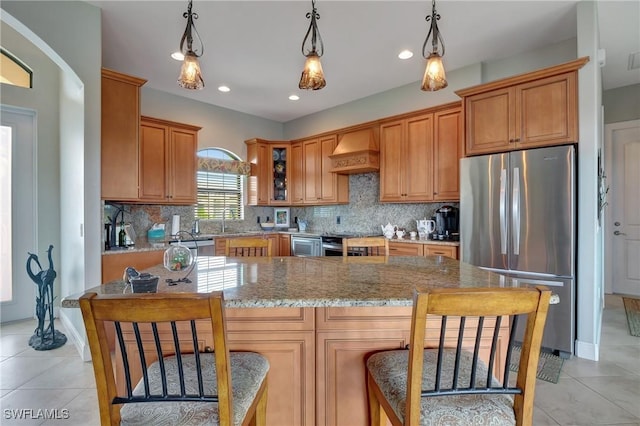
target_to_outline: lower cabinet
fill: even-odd
[[[317,350],[316,385],[316,396],[317,404],[316,425],[337,425],[354,426],[368,424],[368,404],[366,386],[365,361],[368,354],[382,350],[404,348],[408,341],[410,325],[411,307],[351,308],[318,308],[316,314],[316,346]]]
[[[163,264],[164,250],[147,251],[128,253],[124,252],[111,254],[102,254],[102,284],[112,281],[122,279],[126,267],[131,266],[138,270],[146,269],[159,264]]]
[[[428,256],[437,255],[449,257],[454,259],[458,259],[458,247],[456,246],[439,244],[424,244],[409,242],[395,241],[389,241],[389,252],[390,256]]]
[[[448,257],[455,259],[458,259],[458,246],[439,245],[431,244],[432,245],[426,244],[428,245],[424,245],[424,255],[427,256],[436,255]]]
[[[423,244],[420,244],[404,242],[389,241],[389,256],[423,256]]]
[[[269,425],[313,425],[315,421],[315,396],[314,383],[315,361],[315,334],[313,330],[314,308],[284,308],[266,309],[256,308],[254,309],[228,309],[228,342],[231,351],[251,351],[260,353],[268,359],[270,365],[268,380],[267,420]],[[289,328],[301,328],[301,331],[290,331]],[[247,321],[247,313],[254,321]],[[249,331],[257,328],[264,328],[256,331]]]
[[[279,234],[278,238],[279,244],[279,251],[278,256],[291,256],[291,235],[289,234]]]

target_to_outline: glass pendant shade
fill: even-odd
[[[204,88],[204,84],[197,55],[192,51],[188,51],[185,55],[181,69],[180,75],[178,81],[178,85],[183,88],[193,90],[199,90]]]
[[[326,84],[319,56],[314,52],[310,52],[307,56],[299,84],[299,89],[307,89],[318,90],[324,88]]]
[[[179,243],[171,246],[164,253],[164,267],[170,271],[181,271],[191,266],[194,261],[194,258],[190,249]]]
[[[442,62],[442,58],[437,52],[432,52],[427,59],[427,63],[421,87],[421,90],[426,91],[436,91],[445,88],[448,84],[446,80],[445,70]]]

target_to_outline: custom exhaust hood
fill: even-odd
[[[330,157],[332,161],[332,167],[331,172],[342,174],[353,174],[379,171],[379,160],[378,127],[360,129],[352,131],[339,135],[337,146]]]

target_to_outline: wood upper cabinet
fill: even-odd
[[[578,109],[577,70],[587,62],[589,58],[582,58],[568,63],[458,91],[456,93],[463,98],[465,122],[465,155],[473,155],[507,151],[519,149],[555,145],[578,142]]]
[[[442,201],[457,200],[460,198],[459,165],[459,161],[462,156],[463,146],[462,106],[440,111],[434,113],[434,145],[433,156],[434,160],[433,181],[433,201]]]
[[[300,144],[302,148],[302,173],[303,181],[302,186],[303,196],[302,204],[309,205],[336,204],[346,204],[349,200],[349,195],[348,176],[336,174],[331,172],[332,162],[329,156],[332,154],[337,144],[337,139],[336,135],[327,135],[294,143],[294,145]],[[299,204],[298,198],[295,198],[293,204]]]
[[[126,75],[107,69],[102,69],[101,90],[101,198],[105,200],[122,201],[138,201],[138,149],[140,118],[140,88],[147,80]]]
[[[141,122],[139,182],[140,180],[139,201],[152,203],[189,205],[196,203],[197,191],[196,175],[197,171],[197,135],[199,127],[147,117],[142,117]]]
[[[380,180],[380,201],[387,202],[412,202],[430,200],[433,194],[433,114],[427,114],[382,124],[380,128],[380,145],[381,157]]]
[[[248,205],[272,205],[277,206],[290,205],[291,183],[291,174],[290,143],[281,141],[269,141],[255,138],[246,141],[248,162],[251,163],[251,175],[249,179]]]
[[[304,177],[303,142],[296,142],[291,144],[291,148],[290,152],[291,160],[290,168],[291,174],[290,186],[291,190],[291,200],[292,204],[304,204],[304,186],[305,182]]]
[[[381,159],[380,176],[380,202],[419,202],[455,200],[459,199],[458,162],[461,152],[460,146],[462,134],[460,103],[455,103],[438,110],[382,123],[380,127],[380,155]]]

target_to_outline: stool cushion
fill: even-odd
[[[468,395],[427,396],[421,398],[420,425],[462,425],[515,425],[515,419],[512,396],[503,394],[476,394]],[[396,350],[376,353],[369,357],[366,364],[371,375],[398,417],[404,421],[404,413],[406,405],[408,361],[408,350]],[[434,390],[437,362],[437,349],[425,349],[423,359],[423,371],[422,390]],[[445,349],[441,378],[441,388],[451,388],[455,356],[455,351]],[[464,388],[469,386],[472,357],[470,352],[463,352],[461,357],[458,386]],[[487,366],[479,360],[476,379],[476,384],[482,386],[486,385]],[[493,383],[497,382],[493,377]]]
[[[181,402],[149,402],[124,404],[120,411],[122,425],[219,425],[218,404],[214,402]],[[269,370],[269,363],[262,355],[250,352],[230,352],[233,406],[233,425],[241,424]],[[217,382],[214,353],[200,353],[204,389],[207,394],[217,394]],[[193,354],[182,354],[186,393],[197,393],[196,361]],[[164,359],[169,394],[179,394],[180,390],[178,370],[175,355]],[[159,365],[157,361],[148,367],[151,394],[162,394],[162,385]],[[132,393],[138,396],[144,396],[144,385],[141,379]]]

